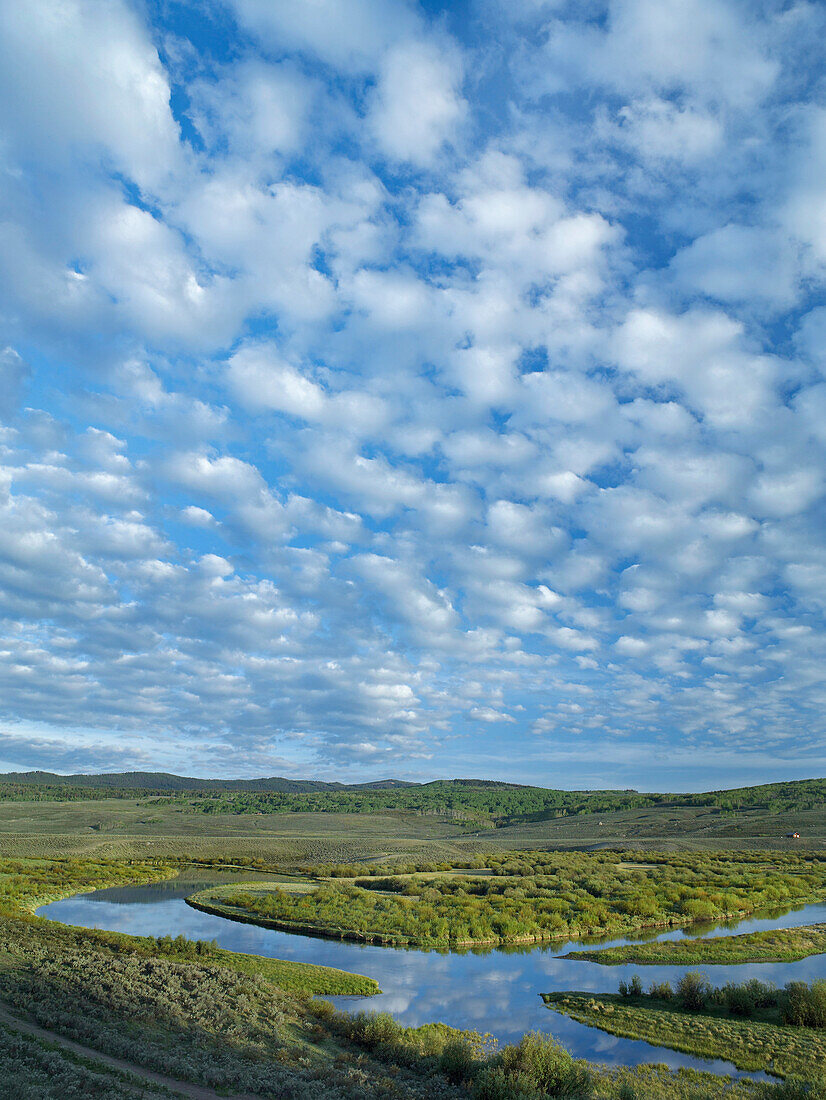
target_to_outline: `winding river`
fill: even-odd
[[[174,879],[152,885],[105,889],[55,902],[38,909],[39,915],[68,924],[151,936],[183,935],[191,939],[213,940],[229,950],[326,965],[377,978],[383,992],[373,997],[330,997],[341,1009],[387,1011],[403,1024],[414,1026],[438,1019],[456,1027],[492,1033],[501,1041],[516,1041],[525,1031],[538,1030],[552,1034],[576,1056],[610,1065],[633,1065],[649,1062],[763,1079],[764,1075],[739,1073],[729,1062],[701,1059],[638,1041],[613,1036],[554,1013],[542,1004],[540,993],[558,990],[615,992],[619,981],[639,972],[646,986],[653,980],[677,980],[686,967],[625,965],[611,967],[559,957],[583,945],[581,941],[456,953],[402,949],[321,939],[238,923],[190,908],[184,900],[189,894],[218,883],[252,880],[251,874],[185,872]],[[702,966],[711,981],[716,985],[756,977],[783,986],[788,980],[826,978],[826,955],[816,955],[795,963]],[[785,928],[826,921],[826,904],[814,904],[781,913],[765,914],[725,925],[649,935],[646,939],[673,939],[688,935],[722,936],[773,928]],[[628,938],[595,941],[606,947],[631,942]]]

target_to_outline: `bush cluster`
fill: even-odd
[[[314,875],[325,878],[314,891],[297,894],[278,888],[266,893],[239,888],[217,892],[214,900],[245,911],[250,917],[279,926],[396,945],[460,947],[466,945],[543,940],[630,930],[652,925],[679,926],[698,920],[712,920],[821,895],[826,889],[826,858],[811,854],[719,853],[645,854],[643,863],[638,853],[589,852],[499,852],[467,864],[429,863],[402,867],[342,865],[310,868]],[[198,899],[209,904],[211,895],[207,892]]]

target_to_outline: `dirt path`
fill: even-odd
[[[0,1004],[0,1023],[22,1033],[50,1043],[81,1057],[134,1077],[141,1081],[165,1087],[173,1094],[198,1100],[261,1100],[252,1094],[221,1094],[209,1088],[181,1081],[150,1070],[138,1064],[110,1056],[90,1047],[85,1046],[16,1016],[4,1005]]]

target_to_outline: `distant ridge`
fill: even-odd
[[[89,788],[109,788],[163,791],[192,791],[209,790],[224,791],[306,793],[316,791],[345,791],[397,789],[420,786],[420,784],[390,779],[354,784],[313,780],[293,780],[282,777],[274,777],[244,780],[205,779],[180,776],[169,773],[136,771],[119,773],[61,775],[40,770],[0,774],[0,782],[52,786],[69,786]]]

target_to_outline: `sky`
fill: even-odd
[[[687,790],[826,774],[826,304],[826,5],[794,0],[175,0],[0,0],[0,768],[87,771],[146,769],[212,776],[292,775],[344,780],[477,776],[556,786]]]

